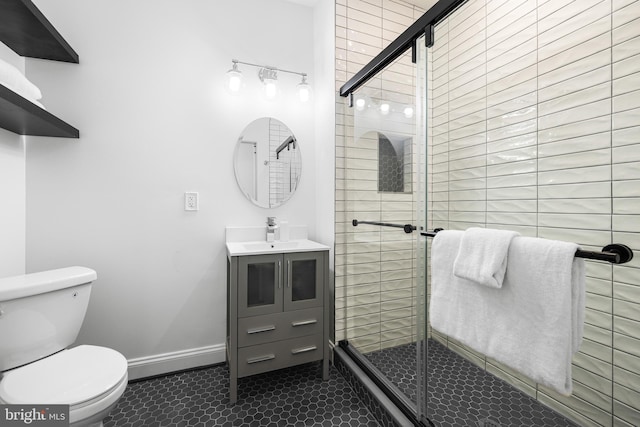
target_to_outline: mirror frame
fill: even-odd
[[[261,117],[250,122],[243,130],[236,142],[233,165],[237,185],[244,196],[255,205],[264,208],[275,208],[281,206],[293,197],[299,184],[302,171],[302,159],[300,151],[299,142],[289,127],[281,121],[272,117]],[[283,189],[282,193],[272,194],[272,188],[278,184],[278,177],[282,177]],[[287,182],[289,186],[288,192],[286,188]],[[265,176],[268,177],[265,184]]]

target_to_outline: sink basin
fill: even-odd
[[[228,256],[235,256],[254,255],[274,253],[303,252],[324,250],[328,250],[328,247],[319,243],[305,239],[282,242],[277,241],[275,242],[258,241],[240,242],[226,242]]]
[[[243,243],[244,248],[249,251],[265,251],[280,250],[296,248],[300,244],[296,241],[286,242],[268,242],[251,242]]]

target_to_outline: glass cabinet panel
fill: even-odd
[[[315,259],[311,260],[307,260],[291,261],[291,266],[292,276],[291,280],[292,294],[292,301],[297,301],[315,299],[316,295],[316,273],[317,263]]]
[[[323,271],[324,269],[323,263],[325,258],[322,252],[302,252],[300,253],[289,253],[284,255],[284,260],[286,268],[285,278],[284,303],[285,310],[295,310],[308,308],[322,306],[323,300],[322,286],[324,279]]]
[[[241,257],[238,262],[238,315],[242,317],[259,315],[280,312],[283,307],[283,288],[282,254],[272,254]]]
[[[246,303],[247,307],[252,307],[264,305],[272,305],[275,301],[275,286],[276,274],[275,276],[276,265],[272,262],[266,263],[255,263],[247,265],[247,273],[248,277],[247,288],[247,299]]]

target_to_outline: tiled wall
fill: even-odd
[[[583,345],[573,361],[574,393],[567,399],[435,332],[433,336],[478,364],[578,422],[582,426],[640,426],[640,1],[626,0],[471,0],[435,28],[435,45],[430,51],[429,95],[430,101],[429,211],[431,226],[455,229],[477,226],[516,230],[525,235],[578,242],[584,249],[598,250],[612,241],[626,244],[636,251],[636,259],[619,267],[587,260],[587,311]]]
[[[414,198],[411,167],[407,167],[404,193],[378,192],[378,131],[394,140],[409,139],[414,133],[413,118],[404,117],[403,106],[414,104],[415,80],[415,68],[406,54],[355,94],[366,99],[366,105],[359,109],[346,107],[346,98],[336,97],[336,255],[335,259],[336,313],[336,340],[347,338],[363,353],[415,340],[414,288],[415,254],[413,235],[405,235],[401,229],[385,229],[368,225],[352,226],[351,219],[402,223],[412,223],[414,219]],[[336,91],[350,78],[419,17],[423,14],[424,10],[399,0],[336,0]],[[391,105],[389,114],[381,114],[379,108],[382,101]],[[413,152],[413,148],[404,151],[410,157]]]
[[[379,135],[378,140],[378,190],[385,192],[405,192],[405,179],[404,166],[405,162],[404,147],[400,151],[392,144],[390,140],[383,135]]]
[[[290,129],[280,121],[276,120],[269,120],[269,206],[278,206],[290,198],[296,190],[301,171],[301,164],[299,150],[297,143],[290,145],[289,149],[286,148],[277,155],[276,150],[291,134]]]

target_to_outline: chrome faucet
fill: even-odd
[[[267,231],[266,238],[267,242],[273,242],[279,239],[278,233],[279,229],[279,227],[276,221],[276,217],[267,217]]]

